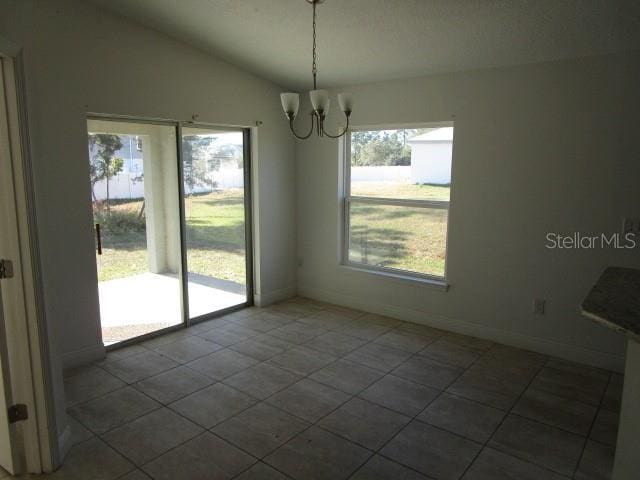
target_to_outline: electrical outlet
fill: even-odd
[[[544,299],[534,299],[533,306],[533,313],[536,315],[543,315],[545,314],[546,304],[546,300]]]
[[[623,220],[622,231],[623,237],[628,234],[633,234],[637,237],[640,237],[640,217],[625,217]]]

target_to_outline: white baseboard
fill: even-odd
[[[80,350],[65,353],[61,357],[63,370],[67,370],[78,367],[103,359],[106,355],[106,351],[103,345],[99,344],[84,348]]]
[[[256,306],[260,307],[264,307],[274,303],[282,301],[292,297],[296,295],[297,290],[295,286],[291,286],[286,288],[264,293],[261,294],[259,293],[254,294],[254,302]]]
[[[369,300],[364,300],[348,295],[311,287],[298,286],[298,295],[309,298],[408,321],[458,333],[486,339],[500,343],[537,352],[596,367],[619,372],[624,372],[624,356],[596,350],[539,337],[535,337],[511,331],[442,316],[430,314],[413,309],[385,304]]]

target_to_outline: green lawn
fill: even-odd
[[[444,276],[446,242],[447,210],[358,204],[354,201],[351,213],[352,232],[349,256],[352,261],[418,272],[438,276]],[[244,227],[244,205],[242,189],[231,189],[204,195],[195,195],[187,198],[185,204],[187,224],[188,267],[191,272],[245,284]],[[134,223],[142,205],[141,201],[119,202],[112,204],[112,219],[124,218],[122,222],[112,221],[112,228],[103,227],[103,255],[98,256],[99,281],[103,281],[148,272],[144,219]],[[351,195],[440,200],[449,200],[449,188],[441,186],[381,183],[354,184]]]
[[[416,272],[436,276],[444,276],[445,270],[446,236],[448,211],[444,209],[432,209],[363,204],[353,200],[351,210],[351,239],[349,253],[350,260],[354,262]],[[351,190],[352,196],[362,196],[445,201],[449,200],[450,186],[422,185],[394,182],[363,182],[353,184]]]
[[[185,202],[185,212],[187,223],[187,259],[189,271],[191,272],[245,284],[244,233],[244,202],[242,189],[230,189],[205,195],[195,195],[187,198]],[[99,282],[147,272],[148,268],[144,219],[137,225],[123,227],[116,221],[110,229],[108,224],[103,226],[103,255],[98,256]],[[135,218],[139,212],[142,202],[138,200],[129,202],[115,202],[111,207],[111,217],[117,219],[121,217],[128,219]]]
[[[385,197],[389,198],[404,199],[432,200],[437,201],[448,201],[450,194],[450,186],[420,184],[416,184],[396,182],[358,182],[351,185],[351,196]]]

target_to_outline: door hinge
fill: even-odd
[[[23,404],[16,404],[8,407],[8,420],[10,424],[29,419],[28,418],[28,410],[27,405]]]
[[[13,278],[14,274],[13,269],[13,264],[11,260],[2,259],[1,261],[0,259],[0,279],[6,279]]]

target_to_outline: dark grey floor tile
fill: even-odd
[[[142,465],[203,432],[202,428],[189,421],[166,408],[162,408],[139,418],[134,421],[109,432],[103,436],[104,440],[138,466]]]
[[[283,444],[309,426],[307,422],[264,403],[260,403],[252,407],[220,424],[212,430],[217,435],[257,457],[262,458]]]
[[[143,469],[156,480],[225,480],[230,479],[251,466],[257,460],[209,432],[205,432],[174,449],[162,455],[144,466]]]
[[[313,303],[309,302],[285,301],[287,302],[281,302],[270,306],[264,309],[265,310],[287,318],[294,319],[310,315],[322,310],[322,307]]]
[[[125,386],[123,381],[102,369],[95,367],[91,367],[83,369],[75,375],[69,377],[65,377],[64,384],[66,406],[70,407],[89,400],[96,398]]]
[[[369,341],[373,340],[392,329],[392,327],[368,322],[361,319],[356,319],[345,325],[340,328],[339,331],[345,334],[365,340]]]
[[[379,314],[371,313],[367,313],[357,318],[358,320],[379,325],[390,327],[396,327],[404,323],[403,321],[387,316]]]
[[[134,469],[134,465],[98,438],[94,437],[73,447],[67,455],[61,468],[51,474],[46,476],[47,479],[56,480],[82,480],[86,479],[99,480],[112,480],[121,476]]]
[[[528,379],[499,369],[482,366],[474,365],[466,371],[451,385],[447,389],[448,392],[503,410],[507,410],[511,408],[528,384]]]
[[[528,383],[539,373],[542,368],[540,365],[526,361],[519,362],[517,361],[512,361],[507,358],[501,358],[491,355],[492,351],[489,351],[480,357],[473,365],[473,367],[480,368],[484,368],[490,370],[500,371],[507,375],[511,375],[520,379]]]
[[[170,408],[203,427],[209,429],[236,414],[255,404],[257,400],[250,396],[226,385],[222,383],[218,383],[190,395],[182,399],[170,404]]]
[[[373,343],[376,343],[411,353],[415,353],[421,350],[429,344],[432,340],[417,334],[397,329],[395,329],[384,334],[376,338]]]
[[[480,353],[476,350],[465,347],[449,341],[445,338],[441,338],[426,346],[419,354],[450,365],[463,368],[467,368],[479,358]]]
[[[200,322],[190,327],[186,330],[193,335],[201,334],[210,330],[224,326],[229,324],[230,320],[225,319],[223,316],[219,318],[213,318],[215,319]]]
[[[278,315],[268,312],[259,312],[252,315],[234,319],[232,321],[236,324],[263,333],[285,325],[291,322],[290,320]]]
[[[118,480],[151,480],[151,477],[150,477],[140,470],[137,469],[130,472],[124,476],[122,477],[118,477]]]
[[[505,364],[504,368],[514,367],[521,371],[532,370],[538,370],[547,363],[549,357],[539,353],[510,346],[501,344],[496,344],[487,351],[485,356],[499,360]]]
[[[596,442],[588,441],[585,448],[576,473],[574,477],[575,480],[610,480],[612,475],[615,453],[614,447],[601,444]]]
[[[460,478],[480,450],[481,445],[448,432],[444,431],[423,423],[414,421],[408,425],[379,452],[383,455],[432,477],[444,480],[452,480]]]
[[[131,421],[153,410],[160,408],[160,404],[147,396],[131,387],[126,387],[88,402],[75,406],[68,410],[69,414],[93,432],[100,434]]]
[[[487,447],[483,449],[479,455],[463,477],[463,480],[496,480],[500,479],[511,480],[566,480],[567,478],[551,471]]]
[[[575,433],[586,436],[596,415],[597,407],[574,400],[564,398],[530,387],[525,392],[512,410],[513,413]]]
[[[234,479],[235,480],[289,480],[289,477],[288,477],[269,466],[261,462],[255,464],[250,468]]]
[[[616,372],[611,372],[610,381],[612,383],[618,385],[623,385],[624,383],[624,374]]]
[[[549,367],[544,367],[532,381],[531,386],[565,398],[576,400],[593,405],[598,406],[608,381],[577,373]]]
[[[188,329],[179,329],[168,333],[164,333],[147,340],[144,341],[139,345],[145,348],[152,350],[159,346],[167,344],[193,336],[193,332]]]
[[[352,322],[349,317],[332,311],[323,310],[301,318],[298,321],[305,324],[330,330],[337,330]]]
[[[147,352],[148,350],[144,347],[140,345],[131,345],[124,347],[118,348],[107,353],[106,357],[100,362],[98,362],[98,365],[102,365],[123,359],[128,357],[134,355]]]
[[[317,337],[306,343],[305,346],[322,352],[337,356],[343,356],[365,344],[367,341],[341,333],[331,331]]]
[[[616,446],[619,418],[619,413],[601,409],[597,415],[590,434],[590,439],[612,446]]]
[[[440,394],[439,390],[411,382],[392,375],[387,375],[363,391],[359,396],[367,400],[412,417],[416,415],[421,411]]]
[[[305,324],[297,321],[267,332],[267,335],[273,336],[292,343],[301,344],[309,341],[318,336],[327,332],[327,330],[323,328]]]
[[[531,462],[559,473],[568,476],[572,475],[577,464],[585,441],[583,437],[549,426],[517,416],[509,415],[498,429],[488,445],[503,452]]]
[[[336,360],[335,356],[302,346],[299,346],[286,351],[270,359],[268,363],[301,375],[308,375],[317,370]]]
[[[440,397],[433,401],[416,419],[441,428],[481,443],[485,443],[492,435],[504,417],[506,413],[500,410],[469,400],[451,395],[443,392]]]
[[[464,370],[460,368],[449,365],[424,357],[418,356],[414,356],[393,370],[393,374],[411,381],[442,390],[446,388],[457,378],[461,375]]]
[[[231,349],[223,349],[215,352],[187,364],[187,366],[216,380],[222,380],[244,370],[259,362],[255,359]]]
[[[371,454],[369,451],[322,429],[313,426],[288,442],[266,458],[265,462],[295,479],[316,480],[338,480],[347,478],[364,463]]]
[[[112,363],[105,364],[104,368],[125,382],[129,383],[133,383],[179,366],[179,364],[173,360],[157,353],[149,351],[145,353],[134,355]]]
[[[249,339],[231,346],[229,348],[240,353],[248,356],[260,361],[264,361],[284,352],[285,349],[269,345],[260,341],[256,337]]]
[[[305,420],[313,423],[329,413],[350,398],[350,395],[309,379],[304,379],[275,394],[266,400],[269,404],[277,407]]]
[[[299,344],[291,342],[281,338],[267,334],[264,334],[251,339],[269,346],[280,349],[284,351],[294,348]]]
[[[313,373],[309,378],[347,393],[356,394],[360,392],[382,377],[384,373],[359,364],[343,360],[339,360],[330,364],[318,371]]]
[[[350,480],[429,480],[425,476],[404,466],[378,455],[374,455],[371,459],[352,476]]]
[[[85,427],[78,421],[71,416],[67,414],[67,420],[68,424],[71,434],[71,438],[69,442],[70,446],[72,446],[84,441],[94,436],[93,432],[92,432]],[[4,478],[1,474],[0,478]]]
[[[213,343],[227,347],[256,336],[256,332],[251,332],[251,333],[239,329],[243,328],[231,322],[227,324],[207,331],[202,333],[198,333],[198,336]]]
[[[618,383],[611,382],[607,387],[604,396],[602,400],[602,408],[611,411],[615,412],[619,412],[621,407],[623,385]]]
[[[401,322],[397,327],[397,329],[410,332],[415,333],[434,341],[444,336],[447,332],[436,328],[425,325],[408,322]]]
[[[225,379],[224,383],[260,399],[264,399],[283,389],[297,381],[302,377],[291,372],[268,364],[263,363],[252,367],[244,371]]]
[[[546,363],[547,367],[563,371],[572,374],[576,374],[581,376],[594,378],[606,382],[609,378],[610,372],[597,368],[573,362],[555,357],[550,357]]]
[[[446,339],[449,342],[474,350],[481,353],[489,350],[496,345],[492,341],[471,336],[451,332],[447,332],[442,338]]]
[[[196,336],[190,337],[157,347],[153,350],[180,363],[186,363],[198,358],[219,350],[224,347]]]
[[[344,358],[347,360],[362,364],[380,371],[389,372],[410,357],[410,353],[404,351],[373,343],[369,343],[353,351]]]
[[[406,416],[359,398],[354,398],[349,401],[319,421],[317,425],[372,450],[378,450],[412,419]]]
[[[179,399],[192,393],[213,383],[212,379],[200,373],[185,366],[181,366],[146,379],[134,384],[135,388],[163,404],[167,404]]]
[[[343,316],[352,319],[360,319],[364,318],[367,314],[363,311],[356,309],[344,306],[327,303],[328,304],[323,305],[324,310],[326,310]]]

